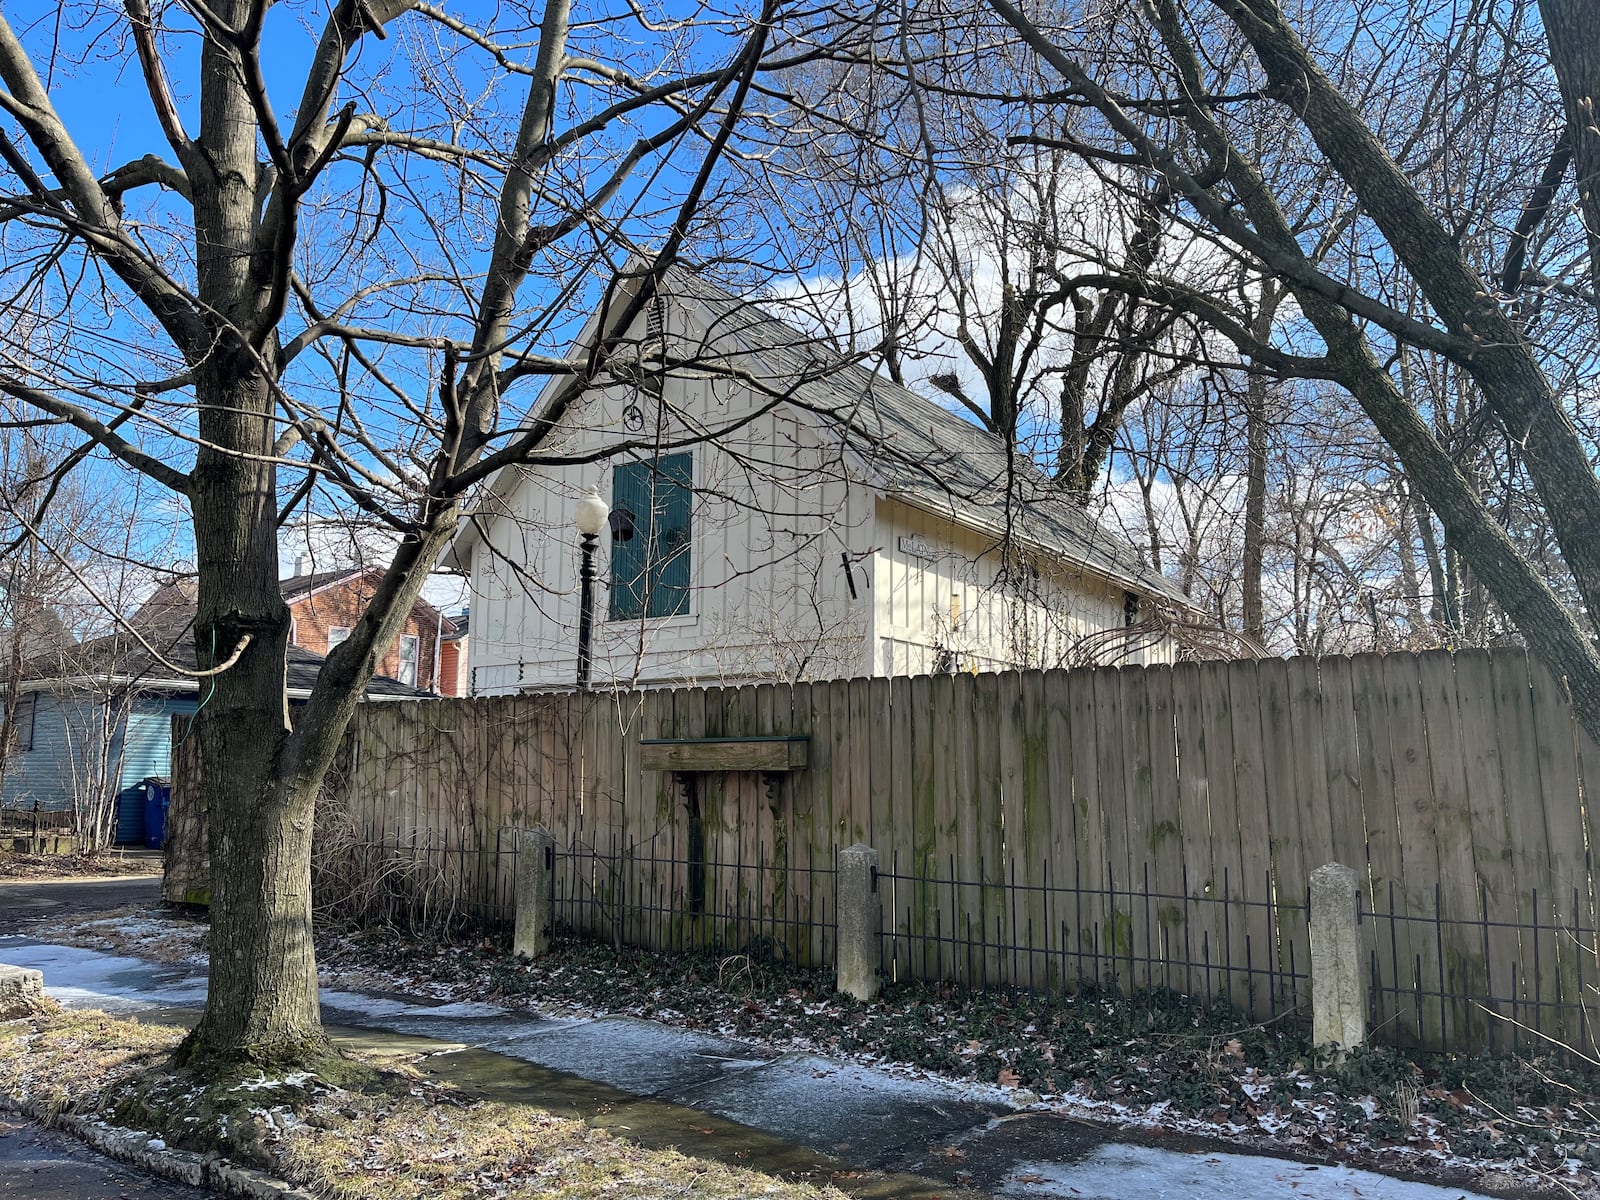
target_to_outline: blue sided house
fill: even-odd
[[[143,804],[145,779],[167,775],[170,770],[173,716],[192,714],[198,705],[194,690],[175,692],[80,679],[42,680],[25,680],[18,704],[13,750],[6,763],[0,806],[14,814],[79,812],[83,827],[95,829],[96,840],[142,845],[145,835]]]
[[[193,715],[204,701],[205,681],[187,677],[171,667],[194,668],[192,584],[166,586],[131,621],[141,638],[123,632],[52,651],[25,664],[15,717],[11,752],[5,757],[0,806],[13,818],[36,812],[54,817],[46,825],[66,824],[61,815],[75,813],[73,824],[83,837],[98,844],[146,844],[146,782],[170,777],[175,717]],[[292,705],[308,697],[324,660],[320,654],[290,646],[287,661],[288,696]],[[370,682],[367,699],[416,698],[428,694],[381,675]]]

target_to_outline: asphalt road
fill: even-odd
[[[103,879],[37,881],[30,880],[0,881],[0,935],[24,933],[34,922],[106,911],[127,905],[153,903],[159,899],[160,876],[131,876]]]
[[[7,1200],[204,1200],[213,1193],[160,1180],[96,1154],[75,1140],[5,1114],[0,1114],[0,1198]]]

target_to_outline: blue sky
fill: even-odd
[[[85,11],[29,1],[7,6],[7,18],[30,50],[61,117],[93,168],[102,173],[149,153],[174,160],[150,103],[119,9]],[[427,68],[450,76],[464,98],[484,95],[493,79],[481,52],[434,52],[428,42],[454,39],[419,17],[404,17],[385,40],[366,39],[350,74],[355,86],[343,94],[406,129],[424,121],[429,136],[442,136],[449,112],[409,103],[421,90],[408,56],[422,47]],[[328,5],[279,3],[270,10],[263,38],[263,71],[280,125],[290,126]],[[429,239],[430,199],[448,185],[447,171],[413,168],[406,181],[417,188],[409,198],[396,186],[388,213],[396,234],[383,262],[347,276],[351,287],[390,272],[404,274],[413,266],[406,254]],[[167,67],[179,111],[190,134],[198,131],[197,83],[200,40],[188,18],[174,7],[167,15],[178,31],[167,39]],[[102,368],[159,342],[143,325],[129,318],[100,314],[73,335],[80,354],[93,353]],[[176,246],[189,240],[183,201],[147,188],[128,201],[129,217],[144,222],[141,232],[158,247],[164,235]],[[516,121],[527,87],[515,76],[470,122],[463,140],[498,146],[495,135]],[[513,56],[531,61],[537,37],[525,28],[539,11],[519,17],[516,5],[450,5],[460,17],[523,25],[506,31],[506,40],[521,43]],[[388,375],[422,399],[430,394],[425,372],[438,361],[417,353],[390,351],[381,363]],[[560,353],[586,315],[581,292],[532,348],[544,353]],[[467,336],[458,297],[455,317],[439,314],[384,322],[393,328]],[[458,224],[441,231],[467,271],[481,269],[484,257],[470,230]],[[329,170],[330,187],[347,195],[361,180],[359,164],[335,163]],[[327,238],[350,233],[336,222],[305,231],[304,246],[327,257]],[[681,189],[681,172],[669,165],[653,182],[666,202]],[[402,437],[402,422],[374,409],[366,420],[382,436]],[[523,407],[538,393],[539,381],[532,378],[508,398],[508,409]],[[599,33],[576,31],[572,50],[582,54]],[[293,389],[314,387],[297,363],[288,381]],[[728,46],[726,37],[713,31],[700,55]],[[167,439],[174,462],[187,458],[189,446]],[[659,222],[635,219],[636,232],[647,239]],[[286,564],[304,545],[300,537],[286,539]],[[163,534],[170,532],[172,514],[164,510],[158,519]],[[283,328],[290,335],[300,326],[293,309]],[[341,281],[333,280],[326,295],[341,299]],[[572,120],[572,97],[564,97],[563,118]],[[186,255],[178,257],[176,271],[187,274]],[[146,364],[137,374],[148,379],[153,373]],[[163,235],[163,221],[174,227]]]

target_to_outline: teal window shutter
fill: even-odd
[[[632,516],[633,536],[625,541],[613,536],[611,553],[610,620],[622,620],[670,616],[688,612],[691,577],[692,481],[692,455],[685,452],[638,463],[619,464],[613,471],[613,512],[625,511]]]
[[[611,550],[610,620],[636,619],[643,616],[648,538],[648,463],[618,464],[613,473],[613,515],[627,514],[632,524],[632,536],[625,541],[612,534]]]
[[[692,459],[688,452],[659,457],[655,477],[653,544],[651,548],[652,588],[647,600],[647,616],[676,616],[688,612],[691,577]]]

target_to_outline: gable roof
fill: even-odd
[[[1082,507],[1070,500],[1028,456],[1010,451],[1004,439],[940,405],[853,362],[751,302],[736,297],[684,268],[667,271],[667,288],[675,296],[692,298],[710,313],[716,335],[731,336],[766,364],[773,376],[801,380],[792,392],[800,405],[827,421],[869,468],[875,482],[886,494],[925,511],[996,537],[1009,536],[1137,591],[1193,606],[1180,587],[1146,565],[1128,538],[1097,523]]]
[[[14,642],[21,642],[19,657],[25,661],[50,652],[61,651],[76,644],[76,640],[57,611],[52,606],[40,604],[22,613],[11,625],[0,629],[0,653],[10,657]]]
[[[71,678],[110,678],[165,691],[197,689],[202,680],[175,674],[166,664],[197,671],[193,634],[196,588],[194,579],[182,579],[159,587],[129,621],[159,655],[159,659],[126,629],[77,645],[57,654],[41,656],[24,665],[24,678],[34,681]],[[290,696],[301,697],[310,692],[326,658],[294,645],[286,653],[286,682]],[[364,694],[370,698],[415,698],[431,694],[387,677],[374,675]]]
[[[297,575],[280,580],[280,589],[285,603],[291,603],[305,598],[312,593],[334,584],[363,575],[375,568],[367,567],[348,567],[331,570]]]
[[[308,600],[324,591],[363,577],[382,576],[383,568],[373,564],[367,564],[293,576],[280,580],[280,592],[286,604],[292,605]],[[448,636],[453,626],[451,618],[446,617],[438,608],[419,595],[411,606],[413,616],[419,608],[430,618],[438,622],[442,636]]]
[[[840,439],[865,469],[865,482],[889,497],[996,539],[1012,539],[1071,566],[1083,568],[1135,592],[1194,607],[1180,587],[1146,565],[1128,538],[1103,526],[1067,497],[1029,456],[1013,452],[1002,437],[850,360],[750,300],[736,296],[679,264],[663,271],[660,286],[668,297],[697,305],[708,319],[708,341],[724,355],[741,350],[759,362],[773,389],[793,400],[792,408]],[[466,522],[444,557],[458,566],[478,534],[478,522]],[[503,467],[487,486],[496,493],[517,474]],[[493,510],[479,512],[485,523],[494,520]]]

